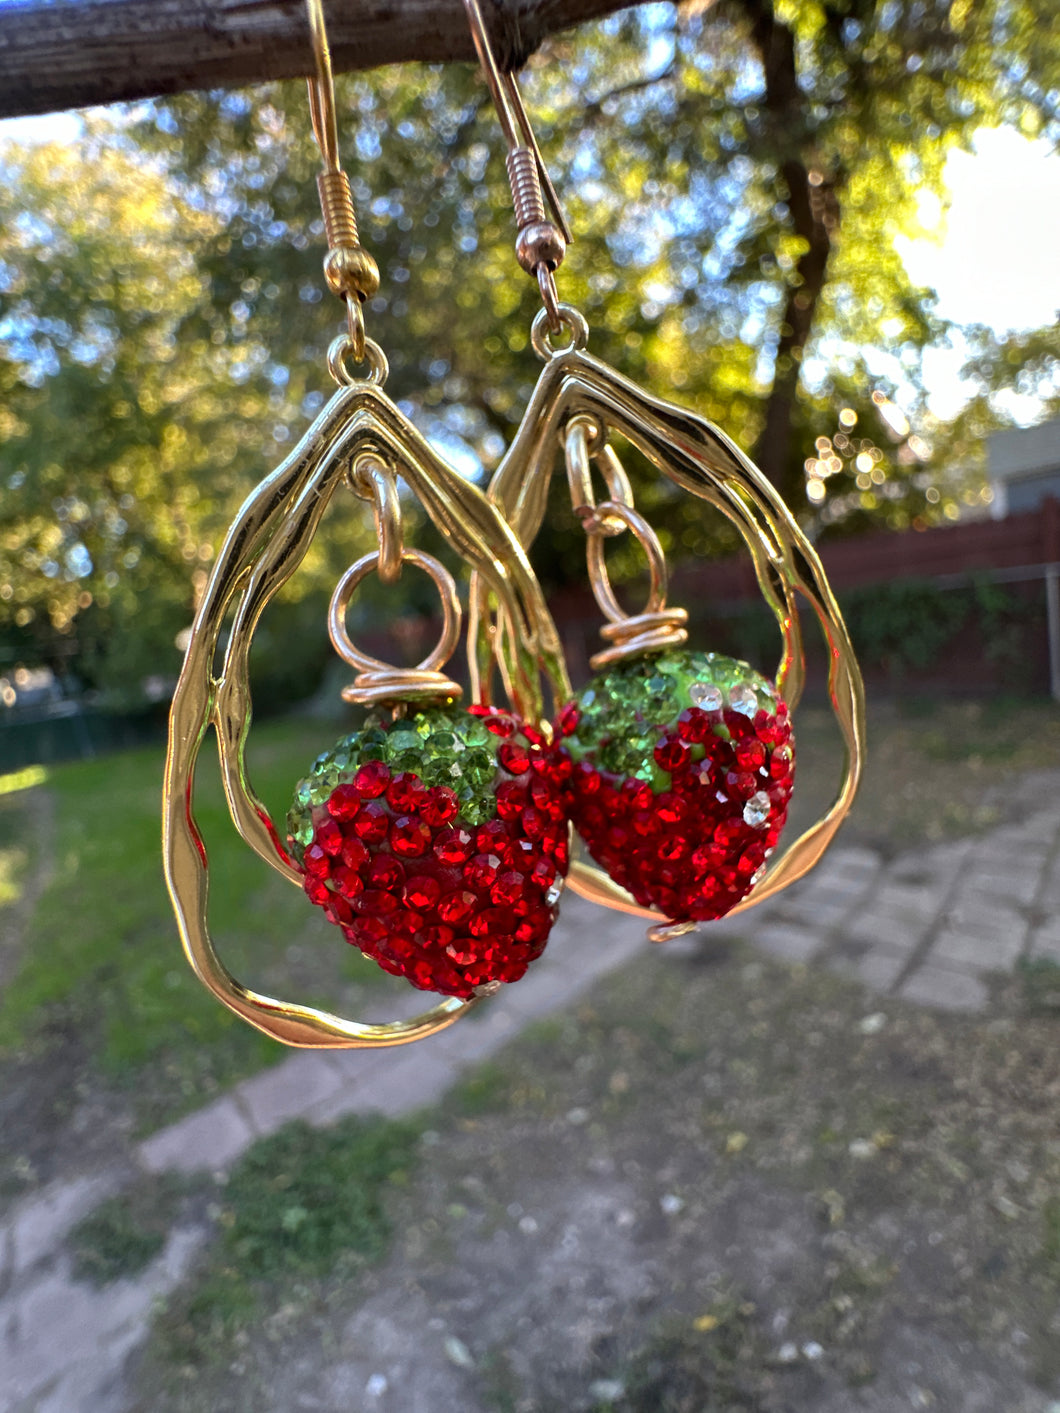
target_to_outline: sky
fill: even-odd
[[[939,315],[954,322],[991,324],[998,333],[1044,327],[1060,313],[1060,158],[1044,140],[1030,141],[1011,128],[983,129],[976,136],[974,153],[955,149],[946,160],[945,179],[949,194],[948,210],[929,192],[920,203],[920,220],[933,234],[917,241],[901,238],[895,244],[913,280],[937,290]],[[958,373],[963,354],[959,348],[929,350],[924,361],[933,412],[945,419],[955,414],[964,400]],[[1021,420],[1034,420],[1037,405],[1032,399],[1012,398],[1011,411]]]
[[[936,289],[940,316],[958,323],[986,323],[999,332],[1044,327],[1060,314],[1060,154],[1051,152],[1047,141],[1026,139],[1013,128],[980,129],[972,152],[956,150],[949,155],[944,172],[949,201],[942,202],[926,191],[920,204],[920,221],[928,234],[918,239],[900,238],[895,245],[915,282]],[[959,346],[928,350],[924,360],[932,411],[942,419],[952,418],[966,399],[958,373],[965,354]],[[78,114],[66,113],[0,122],[0,141],[71,140],[78,130]],[[1008,408],[1019,421],[1032,422],[1040,413],[1036,401],[1012,396]]]

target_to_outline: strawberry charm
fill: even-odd
[[[417,988],[465,999],[518,979],[542,952],[556,916],[568,860],[568,824],[540,734],[507,711],[481,706],[466,710],[453,704],[424,707],[392,721],[378,714],[317,759],[310,774],[299,784],[288,819],[290,854],[304,875],[305,892],[342,931],[348,941],[390,973],[406,977]]]
[[[718,919],[734,907],[756,883],[785,823],[793,783],[794,755],[788,709],[769,682],[745,663],[713,653],[672,650],[648,657],[625,659],[594,678],[586,691],[559,713],[554,753],[567,808],[592,857],[643,906],[655,907],[676,923]]]

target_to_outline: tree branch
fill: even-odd
[[[309,74],[313,67],[303,0],[54,0],[20,0],[3,6],[0,27],[0,118],[179,93],[189,89],[232,87]],[[463,7],[455,0],[325,0],[328,29],[335,71],[371,68],[395,62],[474,60],[474,52]],[[627,0],[486,0],[486,11],[501,67],[520,67],[550,34],[630,6]]]

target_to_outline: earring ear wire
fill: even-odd
[[[378,266],[369,252],[361,245],[349,177],[340,164],[333,74],[321,0],[305,0],[317,74],[307,80],[312,127],[324,161],[324,170],[316,179],[329,249],[324,260],[324,273],[329,290],[346,301],[349,350],[355,362],[363,362],[367,356],[363,304],[378,292],[380,281]]]
[[[523,270],[537,278],[551,333],[558,334],[563,327],[554,275],[573,237],[535,135],[513,73],[501,71],[493,52],[479,0],[463,0],[476,50],[508,149],[506,163],[518,230],[515,253]]]

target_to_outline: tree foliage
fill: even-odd
[[[914,288],[893,245],[896,234],[917,232],[917,192],[940,186],[946,152],[988,123],[1057,135],[1058,43],[1029,0],[718,0],[713,5],[633,11],[554,43],[527,73],[527,96],[577,236],[558,278],[562,296],[586,313],[594,351],[652,389],[699,408],[750,449],[813,531],[928,522],[947,512],[954,491],[938,461],[972,456],[999,415],[993,395],[1006,387],[1055,389],[1056,336],[969,334],[978,394],[952,428],[930,426],[922,352],[949,337],[928,290]],[[89,120],[77,145],[6,151],[0,183],[0,634],[9,654],[73,665],[84,680],[111,688],[176,668],[177,647],[223,527],[254,482],[284,456],[328,391],[322,355],[342,320],[318,273],[322,241],[304,87],[287,83],[244,93],[188,95]],[[382,289],[367,311],[368,329],[391,359],[389,389],[425,431],[473,475],[494,463],[517,423],[538,370],[527,341],[537,292],[516,267],[500,137],[480,79],[468,66],[396,68],[339,81],[340,137],[357,196],[362,238],[381,264]],[[725,531],[659,481],[642,476],[637,493],[671,553],[702,553],[725,544]],[[370,534],[363,509],[333,516],[292,594],[319,597]],[[580,577],[584,543],[557,486],[537,565],[554,585]],[[618,545],[615,573],[633,572],[637,556]]]

